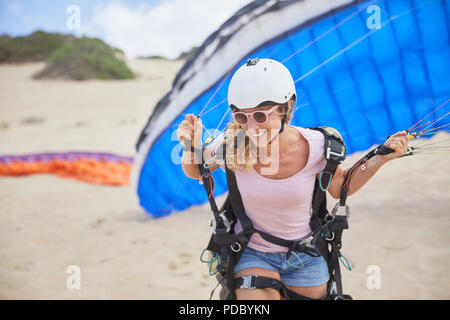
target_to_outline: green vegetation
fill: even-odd
[[[121,50],[112,48],[99,39],[83,37],[84,38],[77,38],[70,43],[66,44],[55,51],[48,59],[48,63],[44,70],[35,75],[35,78],[67,78],[77,80],[96,79],[130,79],[135,78],[131,70],[127,66],[123,59],[124,54]]]
[[[194,46],[188,51],[183,52],[178,56],[177,60],[181,60],[182,59],[187,60],[197,51],[198,47],[196,46]]]
[[[193,46],[190,50],[182,52],[177,58],[173,59],[168,58],[163,56],[157,55],[143,56],[137,57],[140,59],[159,59],[172,61],[179,60],[187,60],[196,52],[198,48],[197,46]]]
[[[172,60],[163,56],[157,55],[152,55],[150,56],[139,56],[138,59],[153,59],[168,60]]]
[[[6,35],[0,36],[0,63],[15,63],[35,61],[41,61],[47,59],[55,50],[63,45],[72,41],[76,38],[72,35],[66,35],[54,33],[48,33],[41,31],[37,31],[28,36],[10,37]]]
[[[38,78],[61,78],[77,80],[96,79],[129,79],[134,78],[132,71],[128,68],[124,60],[124,53],[120,50],[109,46],[99,39],[83,37],[79,39],[72,35],[67,35],[37,31],[28,36],[14,37],[15,38],[6,35],[0,36],[0,63],[15,63],[37,61],[47,61],[45,68],[33,77]]]

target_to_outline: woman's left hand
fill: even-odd
[[[396,133],[388,138],[384,144],[385,146],[394,150],[394,152],[382,156],[386,160],[390,160],[398,158],[404,155],[408,150],[408,135],[406,131],[402,131]]]

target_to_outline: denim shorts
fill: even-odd
[[[322,256],[316,257],[312,257],[303,253],[293,253],[287,261],[285,252],[263,252],[247,247],[236,265],[234,269],[234,273],[250,268],[261,268],[277,272],[280,276],[283,284],[290,286],[306,287],[319,286],[328,282],[329,278],[328,266],[325,260]]]

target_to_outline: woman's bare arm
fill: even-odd
[[[408,140],[406,131],[398,132],[386,140],[387,141],[383,144],[395,151],[386,155],[376,155],[369,159],[364,165],[359,167],[352,176],[348,186],[347,195],[351,195],[360,189],[378,170],[382,165],[389,161],[400,157],[408,151]],[[342,187],[347,170],[345,171],[338,166],[329,188],[328,190],[332,197],[338,199],[340,195]]]
[[[356,192],[369,181],[382,165],[388,161],[380,155],[376,155],[368,160],[365,164],[365,169],[358,168],[352,177],[350,181],[349,187],[347,193],[348,196]],[[336,199],[339,199],[346,172],[338,166],[335,173],[328,190],[332,197]]]

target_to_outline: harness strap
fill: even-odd
[[[204,145],[200,149],[194,147],[191,140],[185,139],[183,141],[183,150],[192,152],[200,155],[201,159],[200,163],[198,164],[199,172],[201,176],[203,186],[208,196],[208,200],[210,204],[211,210],[213,213],[215,221],[216,219],[217,228],[224,228],[225,224],[219,214],[219,211],[213,194],[214,186],[214,181],[211,176],[209,169],[204,167]]]
[[[229,192],[229,197],[232,208],[234,213],[240,222],[244,232],[254,231],[254,227],[252,222],[246,214],[245,211],[240,192],[238,188],[236,179],[235,175],[232,170],[229,169],[225,162],[226,174]]]
[[[203,151],[201,154],[201,163],[198,165],[200,174],[201,174],[203,186],[208,196],[208,200],[216,222],[216,226],[218,229],[222,228],[226,228],[222,218],[220,216],[216,201],[213,194],[214,186],[214,181],[209,170],[203,166],[204,162],[203,155]]]
[[[338,132],[335,129],[327,127],[317,127],[309,129],[320,131],[324,135],[325,141],[324,155],[327,162],[325,167],[320,174],[319,181],[319,186],[322,191],[325,192],[327,191],[331,183],[334,174],[339,164],[345,159],[346,151],[342,138]]]
[[[342,286],[340,277],[339,256],[340,244],[343,226],[335,224],[333,220],[328,219],[329,214],[326,205],[326,191],[337,167],[345,157],[345,147],[338,133],[331,132],[334,129],[311,128],[322,132],[325,137],[325,156],[327,163],[319,179],[316,179],[312,205],[313,211],[310,222],[312,232],[305,240],[297,241],[282,239],[259,230],[255,229],[252,222],[246,213],[238,187],[234,172],[228,168],[226,161],[225,148],[219,153],[223,156],[229,192],[228,199],[232,211],[241,224],[243,231],[237,234],[230,234],[223,224],[212,193],[213,189],[209,169],[204,167],[203,163],[199,168],[205,188],[208,194],[212,210],[217,223],[214,238],[214,246],[219,252],[223,259],[218,268],[228,285],[229,297],[234,298],[234,288],[246,288],[250,289],[263,288],[273,288],[277,290],[287,299],[312,299],[299,295],[288,289],[279,280],[253,275],[234,279],[233,267],[239,260],[251,237],[255,233],[259,233],[263,239],[272,243],[289,248],[288,254],[294,251],[305,253],[311,256],[316,257],[321,255],[321,251],[315,247],[316,240],[320,237],[327,237],[332,231],[335,239],[331,242],[332,248],[327,260],[332,279],[336,286],[337,296],[342,298]],[[325,188],[322,179],[327,179]]]
[[[287,253],[287,257],[288,259],[293,251],[307,254],[312,257],[316,257],[320,256],[320,252],[314,247],[314,241],[313,233],[309,234],[304,240],[288,240],[277,237],[264,232],[259,230],[254,231],[259,234],[265,240],[271,243],[281,246],[286,247],[289,249]]]
[[[255,274],[251,274],[253,275],[243,276],[235,279],[235,288],[238,289],[251,289],[249,290],[258,289],[271,288],[276,290],[280,290],[282,283],[278,280],[272,278],[261,276]]]
[[[313,211],[310,220],[309,224],[312,231],[314,232],[320,229],[322,225],[322,220],[328,213],[326,205],[326,193],[322,191],[319,187],[319,180],[316,178],[313,195],[312,209]]]
[[[330,254],[328,258],[328,264],[330,268],[333,272],[331,275],[336,286],[336,297],[343,297],[343,290],[342,286],[341,273],[339,261],[340,250],[342,245],[342,234],[344,229],[348,229],[348,223],[347,216],[337,215],[334,220],[333,224],[330,226],[330,230],[334,235],[331,241],[331,250]]]
[[[322,300],[326,299],[327,295],[322,298],[318,299],[310,298],[299,294],[289,289],[280,281],[276,279],[268,277],[260,276],[253,274],[251,275],[243,276],[235,279],[235,288],[238,289],[251,289],[249,290],[271,288],[276,290],[280,292],[283,297],[288,300]]]
[[[346,154],[346,149],[341,136],[335,129],[327,127],[317,127],[309,129],[319,131],[324,135],[325,142],[324,151],[324,156],[327,162],[325,167],[320,174],[319,179],[316,179],[314,190],[312,206],[313,210],[310,221],[310,226],[313,231],[320,230],[322,220],[328,213],[326,205],[326,193],[331,183],[331,181],[339,164],[344,161]]]

